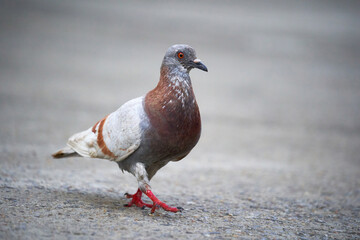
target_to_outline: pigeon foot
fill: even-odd
[[[132,207],[130,206],[135,205],[140,208],[144,209],[147,207],[151,208],[151,213],[154,213],[156,209],[162,208],[166,211],[175,212],[182,212],[184,209],[181,207],[171,207],[166,204],[158,199],[152,192],[151,190],[147,190],[145,193],[153,202],[153,204],[149,204],[144,202],[141,200],[142,192],[139,188],[138,191],[134,194],[125,193],[126,198],[131,198],[130,202],[124,205],[126,207]]]
[[[184,209],[180,207],[171,207],[166,204],[158,199],[152,192],[151,190],[147,190],[145,193],[153,202],[153,204],[151,208],[151,213],[154,213],[156,209],[162,208],[166,211],[175,212],[180,212]]]
[[[144,209],[146,207],[152,208],[153,206],[152,204],[148,204],[142,201],[141,199],[142,193],[140,189],[138,189],[138,190],[135,194],[131,194],[125,193],[125,195],[127,198],[131,198],[131,201],[123,206],[128,207],[130,207],[135,204],[136,206],[141,208]]]

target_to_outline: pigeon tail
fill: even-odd
[[[79,154],[69,147],[63,147],[65,148],[61,149],[55,153],[53,154],[52,155],[53,158],[60,158],[73,157],[80,156]]]

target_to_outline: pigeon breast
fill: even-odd
[[[152,148],[162,153],[163,157],[168,157],[172,160],[179,160],[187,155],[199,140],[201,131],[201,122],[199,110],[192,87],[191,81],[188,73],[180,71],[176,68],[172,69],[166,66],[162,66],[161,71],[161,78],[156,88],[151,91],[145,96],[144,109],[148,117],[152,130],[147,132],[145,138],[150,139],[155,139],[158,141],[151,141]]]

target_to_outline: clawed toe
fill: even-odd
[[[132,198],[133,196],[133,194],[126,193],[123,195],[127,198]]]
[[[184,211],[184,208],[180,207],[176,207],[180,212]]]

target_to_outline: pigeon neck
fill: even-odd
[[[195,97],[192,87],[191,82],[189,75],[186,71],[181,73],[178,72],[178,69],[170,68],[163,66],[162,65],[160,79],[158,85],[151,91],[146,95],[145,100],[145,108],[148,114],[151,116],[151,112],[159,114],[165,119],[172,118],[175,116],[179,117],[176,119],[192,118],[192,114],[197,114],[198,108]]]
[[[173,66],[169,67],[162,65],[160,73],[161,71],[160,80],[158,86],[161,87],[169,88],[173,89],[177,88],[186,89],[192,89],[191,78],[190,80],[189,72],[184,68],[180,65],[181,66]]]

